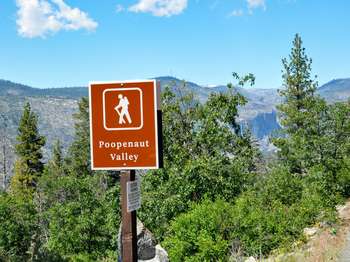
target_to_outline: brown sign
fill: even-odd
[[[89,86],[90,110],[91,163],[93,170],[111,170],[134,169],[155,169],[159,167],[158,146],[157,106],[157,89],[155,80],[146,80],[144,81],[108,82],[91,82]]]

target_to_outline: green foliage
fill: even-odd
[[[300,180],[296,177],[290,177],[284,180],[282,174],[284,167],[280,170],[275,170],[265,181],[267,187],[252,191],[248,191],[238,198],[233,210],[234,223],[231,233],[231,238],[240,244],[240,249],[244,255],[265,256],[275,249],[282,248],[290,248],[295,241],[303,238],[303,229],[317,222],[334,222],[334,210],[326,206],[323,196],[318,190],[308,187],[311,185],[301,185]],[[283,192],[278,186],[271,185],[275,182],[287,191]],[[287,188],[288,187],[297,189],[297,193]],[[270,189],[278,189],[276,193]]]
[[[238,106],[246,104],[245,98],[232,89],[225,93],[212,94],[205,104],[198,104],[192,94],[182,90],[176,92],[184,95],[178,97],[167,88],[163,93],[163,123],[165,168],[148,175],[143,178],[143,205],[140,217],[156,236],[162,239],[171,219],[188,209],[191,202],[200,202],[205,196],[212,200],[219,197],[231,202],[248,185],[253,182],[256,160],[259,156],[258,151],[254,145],[249,133],[240,131],[240,127],[236,120],[238,113]],[[159,204],[159,199],[163,200]]]
[[[71,174],[78,176],[92,175],[90,164],[90,139],[89,116],[89,103],[88,98],[84,97],[79,101],[79,111],[74,115],[75,121],[75,137],[73,142],[69,150],[68,157],[66,158],[67,166],[69,166]]]
[[[27,194],[31,195],[34,191],[38,179],[43,171],[44,165],[42,161],[42,154],[41,150],[45,143],[45,138],[39,134],[38,130],[37,115],[31,111],[30,103],[27,103],[24,107],[23,114],[19,123],[16,150],[18,158],[15,165],[15,174],[12,178],[11,183],[11,191],[15,194]]]
[[[60,142],[56,143],[53,149],[52,159],[47,164],[44,174],[40,179],[36,203],[40,208],[39,212],[41,232],[46,238],[43,242],[41,251],[43,255],[54,254],[61,259],[72,261],[93,261],[106,259],[116,253],[117,247],[117,237],[120,220],[119,193],[119,185],[111,184],[106,173],[95,173],[93,177],[89,166],[90,160],[89,144],[88,113],[88,106],[87,99],[82,99],[79,105],[79,111],[76,115],[76,135],[67,157],[63,157]]]
[[[311,224],[316,220],[321,208],[314,205],[304,205],[303,201],[311,198],[304,198],[304,186],[300,178],[288,172],[286,167],[281,166],[275,168],[261,181],[238,198],[233,209],[234,224],[231,237],[239,246],[242,253],[249,256],[252,255],[257,256],[266,255],[276,248],[289,247],[296,240],[300,238],[303,228]]]
[[[171,261],[227,261],[230,246],[229,237],[229,233],[233,225],[232,223],[233,219],[232,206],[222,200],[218,200],[214,202],[205,199],[202,203],[194,205],[190,211],[177,217],[171,224],[169,231],[169,236],[165,238],[163,243],[168,252]]]
[[[338,184],[339,190],[342,196],[346,197],[350,197],[350,157],[348,157],[344,159],[343,164],[337,175]]]
[[[42,172],[43,168],[43,164],[41,161],[42,156],[41,149],[45,142],[45,138],[39,135],[38,128],[38,122],[37,115],[31,111],[30,103],[26,103],[24,107],[24,111],[19,123],[17,141],[19,142],[16,146],[16,154],[24,160],[25,160],[29,168],[35,172]]]
[[[322,163],[325,168],[332,173],[334,181],[338,180],[337,179],[337,172],[345,166],[346,166],[346,159],[350,154],[350,101],[344,103],[336,103],[328,106],[327,111],[322,121],[323,135],[318,138],[322,141],[319,141],[322,150]]]
[[[63,166],[63,161],[62,148],[59,140],[57,140],[54,145],[53,147],[52,154],[52,158],[50,162],[49,160],[49,169],[52,169],[61,170]]]
[[[98,258],[102,257],[110,250],[116,250],[116,238],[118,233],[119,217],[119,206],[116,200],[119,193],[119,188],[113,188],[104,193],[100,186],[100,177],[91,177],[77,178],[73,176],[67,176],[60,179],[59,183],[62,191],[61,196],[62,200],[54,204],[47,212],[49,224],[49,239],[47,243],[48,250],[57,252],[62,258],[71,258],[77,255],[82,256],[88,255],[94,261]]]
[[[36,223],[36,214],[34,204],[30,201],[23,201],[23,199],[13,197],[13,196],[4,193],[0,195],[0,261],[24,261],[29,259],[30,255],[28,251],[31,244],[31,236],[35,231],[37,226]]]
[[[338,170],[342,167],[343,157],[349,154],[350,116],[350,103],[336,103],[331,105],[327,105],[325,100],[315,95],[317,84],[311,77],[311,59],[308,58],[302,45],[301,38],[296,34],[289,60],[283,59],[284,70],[283,72],[284,88],[279,92],[285,101],[278,107],[283,128],[282,132],[285,136],[274,140],[275,144],[280,148],[279,155],[281,160],[288,165],[292,172],[299,173],[304,173],[312,167],[321,165],[325,167],[325,172],[329,172],[333,179],[333,184],[336,183]]]
[[[346,159],[350,152],[350,102],[338,103],[327,105],[326,101],[315,95],[317,84],[311,77],[311,60],[306,56],[300,36],[296,35],[289,60],[283,59],[284,70],[283,72],[284,88],[280,93],[285,101],[278,107],[280,114],[284,137],[277,138],[273,141],[279,148],[279,156],[283,163],[288,166],[292,173],[306,174],[312,178],[305,180],[306,185],[316,179],[315,172],[318,173],[324,183],[323,189],[324,200],[330,207],[335,205],[339,200],[339,194],[347,195]]]
[[[213,202],[207,200],[200,204],[194,205],[191,210],[176,217],[170,225],[163,243],[168,249],[171,258],[175,261],[212,261],[216,259],[226,261],[231,249],[231,257],[250,256],[266,256],[273,250],[281,248],[290,248],[294,242],[303,238],[303,229],[318,222],[335,223],[334,192],[330,192],[324,177],[330,177],[316,168],[304,179],[297,175],[290,173],[286,167],[280,165],[269,172],[264,178],[238,197],[234,203],[221,200]]]
[[[1,252],[6,259],[12,260],[33,259],[36,257],[37,249],[38,226],[37,219],[37,214],[35,204],[33,200],[36,190],[38,181],[42,174],[44,167],[42,160],[42,154],[41,150],[45,143],[45,137],[41,136],[38,131],[37,115],[32,112],[29,102],[24,107],[23,113],[19,123],[17,140],[18,142],[15,149],[17,158],[14,169],[15,173],[11,180],[10,189],[10,196],[3,196],[0,205],[3,215],[4,221],[1,221],[2,229],[8,230],[6,235],[3,231],[1,238],[3,242],[0,245],[3,250]]]
[[[265,203],[267,205],[272,202],[276,201],[280,202],[285,205],[290,205],[297,202],[301,197],[303,188],[302,179],[298,176],[291,173],[289,171],[286,167],[280,166],[282,167],[275,167],[269,174],[266,179],[260,182],[256,187],[262,188],[261,193]]]
[[[234,79],[238,81],[238,86],[244,87],[243,86],[248,83],[252,86],[255,84],[255,78],[254,74],[250,73],[246,75],[242,76],[240,76],[237,72],[233,72],[232,75]],[[228,86],[230,88],[234,87],[233,86],[232,83],[229,83]]]
[[[59,140],[53,147],[52,157],[43,169],[40,148],[45,140],[37,132],[37,118],[31,111],[28,103],[25,108],[19,129],[17,152],[19,156],[16,166],[16,173],[11,184],[11,195],[1,195],[0,206],[1,223],[0,234],[0,258],[5,261],[109,261],[116,259],[117,237],[120,221],[119,192],[119,186],[112,183],[106,173],[101,172],[92,177],[89,165],[89,140],[88,117],[87,99],[83,99],[80,105],[80,110],[77,116],[76,137],[67,157],[63,156]],[[33,155],[28,154],[33,151]]]
[[[315,128],[314,117],[317,110],[322,111],[322,107],[326,104],[321,98],[315,96],[315,91],[317,87],[317,83],[311,77],[311,68],[312,60],[308,58],[302,45],[302,41],[299,35],[296,35],[293,44],[289,60],[285,59],[282,60],[284,69],[283,72],[283,89],[279,91],[285,102],[277,107],[279,111],[280,119],[283,128],[283,132],[287,137],[274,140],[276,146],[280,148],[279,156],[291,168],[292,172],[303,173],[308,166],[308,162],[309,158],[307,149],[309,148],[313,141],[310,136]]]
[[[240,244],[240,248],[245,255],[251,255],[258,256],[267,254],[272,250],[285,245],[290,244],[300,235],[302,228],[294,223],[295,215],[291,212],[291,208],[286,205],[284,205],[279,201],[273,200],[267,206],[263,198],[260,197],[252,192],[248,192],[238,199],[235,206],[234,213],[235,220],[232,232],[231,230],[232,239],[235,239]]]

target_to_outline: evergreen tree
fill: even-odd
[[[280,149],[279,156],[290,168],[293,173],[303,173],[307,167],[311,164],[310,160],[318,158],[313,156],[315,147],[314,143],[321,134],[322,130],[318,128],[319,122],[319,118],[324,112],[326,108],[326,104],[324,100],[314,94],[317,88],[317,82],[311,76],[311,70],[312,60],[305,54],[305,49],[302,45],[301,37],[297,34],[293,42],[293,45],[289,59],[283,59],[283,85],[284,89],[278,91],[284,100],[282,104],[278,106],[280,120],[283,128],[283,137],[274,140],[275,145]]]
[[[52,151],[52,156],[45,167],[43,174],[40,178],[38,182],[37,195],[36,201],[40,203],[40,208],[39,212],[41,216],[44,211],[46,211],[58,201],[61,199],[64,194],[64,189],[61,183],[61,178],[65,176],[65,169],[64,165],[61,145],[58,139],[54,144]]]
[[[340,102],[333,104],[329,105],[325,121],[323,122],[326,123],[322,126],[325,131],[325,139],[323,139],[322,143],[327,149],[326,153],[325,153],[323,158],[327,169],[335,173],[347,165],[343,162],[350,157],[350,99],[346,102]]]
[[[297,34],[293,42],[293,47],[288,61],[285,57],[282,61],[284,69],[283,74],[283,85],[285,89],[280,90],[280,95],[285,99],[285,103],[279,106],[278,109],[280,110],[284,128],[286,128],[289,133],[294,133],[305,126],[305,112],[312,107],[315,97],[315,92],[317,88],[317,82],[311,78],[311,71],[312,59],[308,58],[305,52],[305,48],[302,45],[301,37]]]
[[[8,119],[4,114],[0,114],[0,174],[2,177],[2,185],[0,185],[0,189],[6,190],[10,171],[10,167],[12,164],[12,157],[10,144],[11,144],[9,136],[8,123]]]
[[[350,101],[346,102],[340,102],[333,104],[327,106],[327,111],[322,117],[319,126],[322,131],[322,136],[319,137],[316,144],[318,145],[315,149],[316,154],[320,160],[319,164],[328,175],[324,180],[327,181],[327,188],[328,194],[340,193],[344,196],[348,196],[349,194],[350,164],[349,160],[350,152]]]
[[[25,103],[23,114],[20,120],[17,139],[18,143],[15,148],[16,153],[18,158],[15,164],[15,173],[11,181],[11,190],[15,193],[32,193],[35,189],[37,182],[43,171],[44,167],[42,160],[42,148],[45,143],[45,137],[40,135],[38,129],[38,116],[32,111],[29,103]]]
[[[79,111],[74,115],[75,123],[75,138],[69,150],[66,160],[72,174],[79,176],[91,175],[92,173],[90,165],[90,144],[89,111],[89,103],[88,98],[84,97],[79,101]]]
[[[62,146],[61,145],[60,140],[57,140],[54,145],[53,147],[52,154],[52,160],[48,163],[53,167],[51,168],[61,169],[63,166],[62,150]]]

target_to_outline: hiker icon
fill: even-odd
[[[126,124],[124,117],[125,117],[130,125],[132,122],[129,112],[128,108],[129,106],[129,102],[127,97],[121,94],[118,95],[119,103],[114,109],[118,113],[119,117],[119,124]]]
[[[104,129],[108,131],[127,130],[140,130],[143,126],[144,122],[143,103],[143,93],[141,89],[137,87],[123,87],[121,88],[115,88],[105,89],[103,92],[102,102],[103,112],[103,125]]]

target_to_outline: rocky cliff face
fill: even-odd
[[[277,113],[274,109],[270,112],[256,114],[258,115],[247,122],[248,126],[255,137],[260,140],[271,135],[273,133],[277,131],[281,128],[277,120]]]

